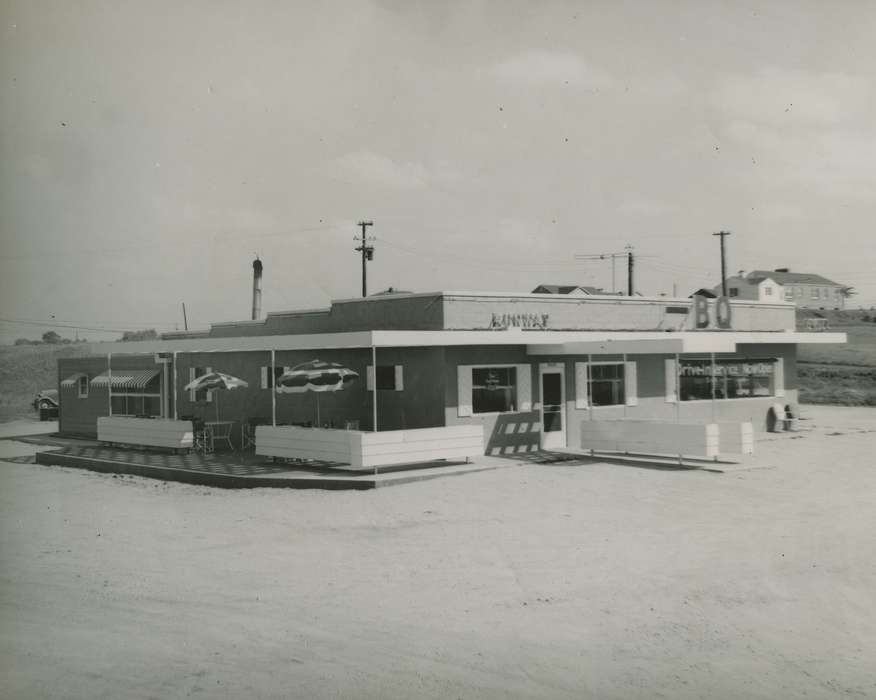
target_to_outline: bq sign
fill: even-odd
[[[714,308],[714,317],[710,312],[708,301],[706,297],[697,295],[693,297],[695,325],[696,329],[705,329],[711,326],[723,329],[730,329],[732,326],[732,308],[728,297],[722,296],[716,298]]]

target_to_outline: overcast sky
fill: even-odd
[[[190,328],[250,317],[252,259],[257,252],[265,264],[263,311],[318,307],[361,292],[356,220],[374,220],[375,260],[369,266],[369,289],[529,291],[540,283],[579,283],[612,288],[611,262],[576,262],[574,255],[619,252],[632,243],[637,254],[636,288],[644,294],[685,294],[720,281],[717,231],[727,229],[728,270],[785,267],[824,275],[859,290],[852,304],[876,304],[876,6],[874,2],[437,2],[11,2],[3,0],[0,48],[0,319],[0,342],[38,335],[52,327],[65,336],[114,337],[93,329],[182,328],[181,302],[186,301]],[[619,262],[616,284],[626,284]]]

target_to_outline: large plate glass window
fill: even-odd
[[[681,359],[679,367],[679,381],[680,397],[682,401],[715,399],[728,399],[775,396],[776,359],[731,360],[725,359],[716,360],[714,364],[708,359]]]
[[[474,413],[512,412],[516,410],[517,400],[517,379],[515,367],[486,367],[486,368],[472,368],[472,408]]]

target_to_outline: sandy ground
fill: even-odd
[[[45,434],[50,433],[57,432],[58,428],[58,421],[42,421],[23,419],[18,419],[0,423],[0,438]]]
[[[0,461],[0,674],[5,698],[629,698],[876,698],[876,409],[809,408],[818,429],[761,442],[751,469],[722,474],[597,464],[520,466],[368,492],[229,491]],[[0,460],[33,453],[33,446],[0,441]]]

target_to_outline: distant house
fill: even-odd
[[[716,298],[717,296],[712,290],[703,288],[701,288],[692,293],[689,297],[698,296],[702,296],[708,298]]]
[[[573,296],[581,296],[600,295],[609,294],[602,289],[590,286],[576,285],[561,285],[541,284],[531,291],[532,293],[541,294],[561,294]]]
[[[822,308],[843,309],[845,300],[843,292],[844,286],[817,274],[792,272],[787,268],[780,268],[770,271],[758,270],[728,278],[726,282],[728,297],[744,300],[794,302],[799,308]],[[722,294],[722,288],[720,284],[711,291],[716,294]]]

